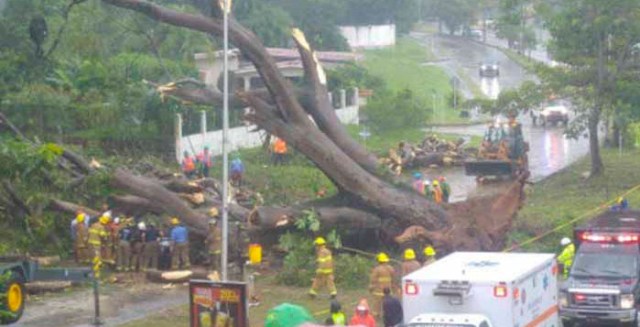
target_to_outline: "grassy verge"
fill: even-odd
[[[504,53],[507,57],[521,66],[529,73],[535,73],[535,69],[537,64],[537,61],[510,49],[507,49],[499,47],[498,49]]]
[[[387,155],[390,148],[396,148],[399,141],[406,141],[413,144],[420,144],[427,135],[434,134],[439,138],[451,141],[455,141],[463,135],[453,134],[431,133],[421,129],[408,129],[389,131],[379,134],[372,133],[372,135],[364,142],[358,134],[361,127],[357,125],[349,125],[347,127],[350,134],[361,143],[365,145],[367,149],[378,155]],[[481,138],[477,136],[472,136],[468,145],[478,147],[481,141]]]
[[[584,214],[625,192],[640,183],[640,162],[638,158],[640,151],[631,149],[620,156],[616,150],[603,149],[602,154],[606,171],[604,176],[586,180],[582,175],[589,171],[590,165],[588,156],[560,172],[533,186],[524,207],[519,213],[513,229],[509,236],[510,241],[517,243],[523,242],[533,236],[550,230]],[[559,239],[564,236],[571,236],[571,225],[561,230],[525,247],[525,250],[557,251]],[[626,197],[632,207],[640,202],[640,192],[635,192]],[[592,217],[585,217],[579,224]]]
[[[240,155],[246,167],[245,180],[250,184],[252,189],[260,193],[268,204],[288,205],[314,198],[317,191],[321,189],[325,189],[328,196],[335,194],[336,190],[334,185],[330,181],[315,165],[301,155],[292,151],[287,165],[281,166],[273,166],[268,152],[260,148],[239,150]],[[395,148],[400,140],[404,140],[413,144],[421,142],[427,134],[420,129],[410,129],[390,131],[380,134],[374,134],[364,142],[359,136],[360,126],[356,125],[347,126],[349,132],[355,139],[364,144],[368,150],[378,155],[387,155],[390,148]],[[462,136],[451,134],[436,134],[440,139],[455,140]],[[480,137],[471,137],[470,146],[478,146],[480,142]],[[220,169],[214,169],[214,177],[221,178]],[[216,164],[220,164],[223,158],[217,158]]]
[[[300,305],[308,309],[314,316],[317,321],[321,323],[328,317],[329,299],[319,298],[314,300],[309,298],[306,293],[309,289],[296,287],[290,287],[278,285],[273,281],[273,276],[268,276],[264,277],[259,277],[256,282],[256,288],[260,294],[261,304],[256,307],[249,308],[249,315],[250,325],[253,327],[263,326],[268,310],[284,302]],[[187,306],[179,306],[154,315],[123,325],[123,327],[185,327],[189,326],[189,311]],[[344,311],[349,320],[355,309],[355,303],[361,298],[367,296],[366,290],[339,290],[338,300],[341,302]]]
[[[434,59],[434,55],[416,41],[406,38],[401,38],[394,48],[367,51],[363,64],[371,73],[384,79],[391,90],[398,91],[409,88],[425,105],[432,106],[434,91],[436,95],[436,107],[438,111],[434,118],[439,123],[460,123],[468,120],[459,117],[459,112],[453,110],[448,102],[452,89],[450,85],[450,77],[442,68],[432,65],[427,65],[423,63]]]

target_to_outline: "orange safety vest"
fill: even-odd
[[[194,161],[192,157],[187,157],[183,159],[182,167],[183,165],[183,171],[188,172],[195,170],[195,165]]]
[[[434,187],[434,189],[432,190],[434,202],[438,203],[442,203],[442,190],[439,188],[441,187]]]
[[[275,141],[274,146],[274,152],[279,154],[283,154],[287,153],[287,146],[286,142],[279,138]]]

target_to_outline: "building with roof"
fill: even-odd
[[[229,62],[230,80],[232,87],[247,90],[264,87],[263,83],[254,65],[249,61],[245,59],[237,49],[229,50]],[[196,66],[200,72],[200,79],[208,85],[214,86],[221,90],[221,82],[223,69],[222,60],[223,51],[217,51],[210,53],[199,53],[195,54]],[[300,81],[304,74],[303,66],[297,49],[277,48],[267,48],[267,52],[275,59],[279,69],[285,77],[295,82]],[[363,59],[363,54],[348,52],[341,52],[321,51],[316,53],[317,58],[325,68],[331,68],[346,63],[359,61]]]

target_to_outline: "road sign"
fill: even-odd
[[[234,327],[249,327],[247,316],[247,297],[246,284],[237,282],[215,282],[204,280],[193,280],[189,282],[190,314],[190,327],[211,327],[215,326]]]

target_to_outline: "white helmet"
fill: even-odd
[[[138,229],[141,230],[146,230],[146,226],[144,222],[140,222],[138,225]]]
[[[105,216],[109,218],[113,217],[112,216],[112,212],[109,210],[105,212],[104,211],[103,216]]]
[[[120,222],[120,217],[116,217],[114,220],[115,225],[116,224],[119,224]]]
[[[571,240],[567,237],[563,237],[565,238],[562,238],[560,243],[561,243],[562,246],[566,246],[570,244],[571,244]]]

